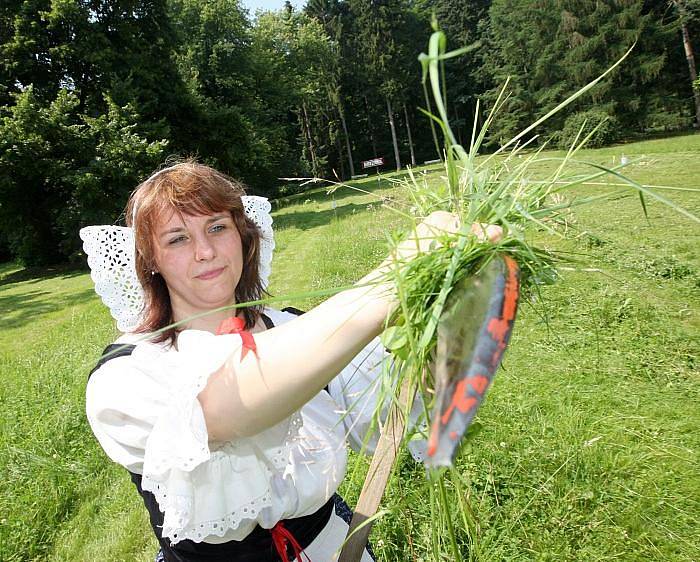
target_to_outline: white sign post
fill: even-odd
[[[379,158],[375,158],[361,162],[363,171],[365,169],[382,166],[386,163],[383,157],[377,157]]]

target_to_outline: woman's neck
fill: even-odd
[[[188,311],[178,310],[173,310],[173,320],[177,322],[188,319],[185,323],[180,326],[179,330],[190,329],[205,331],[216,334],[220,325],[226,319],[236,315],[238,309],[227,309],[213,312],[202,315],[188,313]]]

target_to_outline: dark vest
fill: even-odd
[[[168,538],[162,536],[162,530],[164,515],[160,510],[155,496],[149,491],[143,490],[141,485],[142,475],[130,472],[131,479],[142,498],[149,514],[151,525],[162,549],[163,557],[166,562],[281,562],[272,542],[270,531],[257,526],[243,541],[232,541],[216,544],[183,540],[172,546]],[[322,530],[329,520],[334,509],[349,525],[352,513],[347,505],[339,495],[335,495],[315,513],[302,517],[284,520],[284,525],[293,535],[303,549],[309,546]],[[134,345],[111,344],[107,346],[97,364],[90,373],[89,377],[106,362],[117,357],[130,356],[134,349]],[[268,329],[275,326],[266,315],[261,316]],[[303,313],[300,310],[289,307],[282,310],[298,315]],[[289,561],[294,560],[290,547],[288,553]]]

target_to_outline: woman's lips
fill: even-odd
[[[224,271],[223,267],[217,269],[211,270],[196,276],[197,279],[204,280],[209,280],[213,279],[217,277]]]

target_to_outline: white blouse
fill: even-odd
[[[107,361],[91,376],[87,387],[86,406],[88,419],[95,435],[109,457],[132,472],[142,474],[142,488],[153,493],[164,516],[163,535],[175,543],[185,539],[215,543],[244,539],[255,527],[272,528],[279,520],[307,515],[319,509],[337,489],[346,472],[346,439],[359,451],[371,425],[376,399],[376,386],[387,355],[377,338],[369,344],[329,385],[329,393],[321,392],[292,416],[254,436],[214,445],[209,443],[203,413],[197,397],[209,378],[241,343],[239,335],[216,336],[208,332],[187,329],[177,337],[177,349],[166,343],[157,344],[144,340],[143,335],[125,334],[116,343],[137,344],[132,354]],[[293,314],[266,308],[265,312],[277,326],[294,318]],[[364,445],[371,453],[377,437]]]

